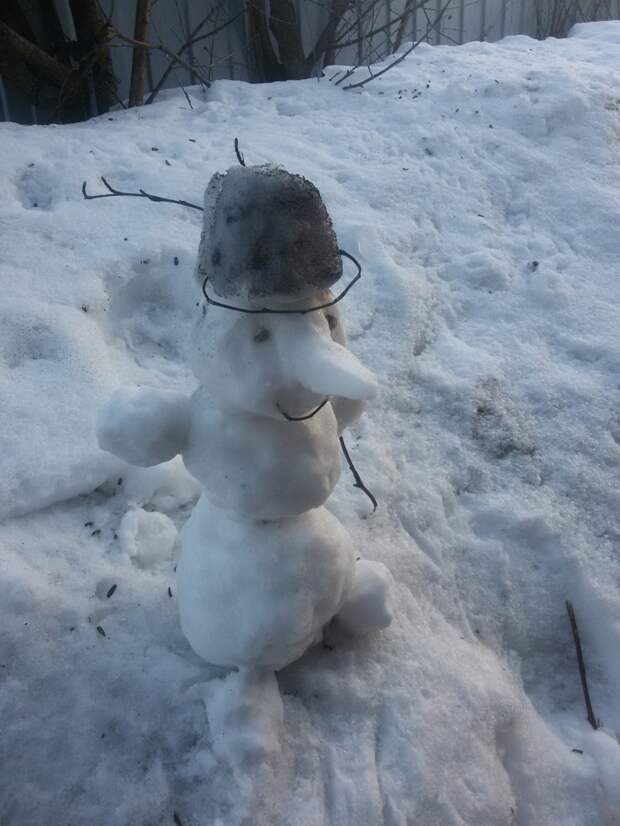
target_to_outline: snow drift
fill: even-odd
[[[619,303],[620,103],[615,79],[620,68],[620,23],[578,26],[570,39],[538,42],[522,37],[455,47],[419,47],[411,57],[359,92],[345,92],[324,79],[260,86],[218,81],[208,93],[169,94],[159,104],[68,127],[0,126],[1,224],[1,403],[0,706],[2,711],[0,821],[21,826],[41,823],[172,824],[295,824],[584,826],[619,823],[620,537]],[[182,527],[198,491],[177,459],[162,468],[131,470],[97,450],[95,412],[117,386],[138,383],[187,394],[195,385],[187,366],[188,336],[201,297],[192,275],[200,234],[200,214],[172,205],[120,198],[85,202],[79,190],[84,179],[95,192],[100,174],[124,190],[142,189],[199,203],[210,175],[231,165],[235,135],[250,163],[278,163],[318,184],[341,246],[361,260],[365,276],[345,300],[351,348],[380,378],[379,395],[352,435],[351,454],[381,503],[375,517],[344,472],[330,506],[368,556],[385,561],[397,580],[396,619],[390,630],[356,643],[335,638],[279,674],[287,723],[282,759],[275,772],[238,782],[216,756],[200,696],[226,674],[200,665],[180,633],[175,603],[173,522]],[[586,723],[564,600],[575,604],[585,648],[595,709],[605,728],[594,733]]]

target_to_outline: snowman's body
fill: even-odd
[[[182,629],[195,652],[210,663],[240,669],[207,703],[213,735],[240,747],[221,747],[235,763],[247,753],[265,753],[278,747],[274,730],[282,709],[273,672],[296,660],[321,637],[325,625],[337,616],[347,630],[363,632],[385,627],[390,621],[390,573],[379,563],[361,562],[343,525],[323,506],[340,476],[339,433],[358,416],[376,390],[374,377],[348,350],[337,307],[305,313],[245,313],[210,306],[196,325],[192,346],[192,367],[201,385],[190,399],[168,391],[147,388],[118,390],[99,419],[100,446],[137,465],[154,465],[180,453],[187,468],[205,489],[181,535],[181,554],[177,567],[179,609]],[[308,286],[308,274],[289,294],[280,287],[272,295],[274,273],[287,272],[280,259],[268,272],[261,270],[233,295],[238,305],[251,310],[269,305],[272,309],[310,308],[330,302],[328,277]],[[212,280],[218,297],[230,295],[230,274],[223,277],[218,267],[238,252],[216,238],[201,244],[200,261],[217,262]],[[233,211],[231,195],[224,190],[221,210],[208,200],[214,184],[207,191],[207,227],[237,222],[244,213],[256,231],[252,209]],[[290,210],[290,192],[278,189],[278,175],[260,167],[250,174],[251,194],[264,177],[270,199]],[[304,181],[302,233],[317,232]],[[278,241],[265,242],[264,212],[267,206],[258,198],[262,249],[284,249]],[[247,183],[246,169],[218,177]],[[332,273],[331,247],[322,255]],[[243,275],[250,265],[237,262]]]
[[[177,585],[181,626],[193,649],[206,661],[224,666],[260,667],[276,671],[297,659],[312,645],[320,641],[324,626],[337,614],[351,590],[354,576],[355,558],[352,542],[340,522],[323,507],[287,519],[258,521],[241,519],[217,508],[203,495],[182,531],[182,550],[177,569]]]

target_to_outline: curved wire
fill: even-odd
[[[284,309],[266,308],[256,309],[240,307],[217,301],[211,298],[206,291],[206,285],[208,280],[208,276],[205,277],[202,285],[202,292],[208,304],[242,313],[251,314],[300,314],[302,315],[331,307],[343,299],[356,282],[359,280],[362,274],[362,268],[358,261],[352,255],[341,249],[338,249],[339,254],[351,260],[356,266],[358,271],[355,276],[343,290],[339,295],[329,302],[313,307],[298,309]],[[204,271],[199,266],[199,271],[202,275]]]
[[[314,410],[308,414],[298,417],[291,416],[282,409],[278,403],[275,404],[277,408],[287,421],[303,421],[307,420],[311,418],[315,415],[326,405],[329,400],[329,396],[314,409]]]

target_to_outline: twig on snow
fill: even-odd
[[[600,723],[595,716],[593,709],[588,686],[586,670],[578,627],[575,612],[571,602],[568,599],[565,604],[569,618],[577,657],[580,677],[583,694],[587,712],[587,720],[595,731],[600,727]]]
[[[194,108],[192,104],[191,100],[185,88],[186,87],[181,86],[182,91],[191,110],[195,109]]]
[[[240,165],[245,167],[246,166],[244,158],[242,154],[239,149],[239,144],[238,139],[236,136],[234,139],[234,147],[237,158]]]

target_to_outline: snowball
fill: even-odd
[[[125,513],[118,528],[118,536],[121,547],[137,566],[146,569],[153,569],[158,568],[170,562],[177,535],[177,530],[173,522],[164,514],[157,512],[150,512],[139,508]]]
[[[170,460],[180,452],[186,440],[189,426],[189,401],[186,396],[176,392],[152,387],[124,387],[117,390],[100,412],[97,419],[97,434],[100,447],[131,464],[148,467]]]
[[[127,465],[123,470],[123,491],[126,497],[132,502],[139,505],[148,504],[158,510],[170,511],[197,500],[203,488],[198,482],[187,470],[180,456],[159,465],[147,468]]]
[[[323,627],[340,608],[350,589],[354,571],[354,553],[351,539],[339,521],[324,508],[312,510],[297,517],[267,522],[245,520],[217,508],[202,496],[181,533],[182,549],[177,568],[177,586],[181,626],[193,649],[206,661],[216,665],[233,666],[257,664],[277,670],[296,659],[319,638]]]
[[[383,629],[391,624],[393,616],[393,602],[392,593],[394,586],[394,580],[391,573],[382,563],[366,560],[359,560],[356,564],[353,586],[343,606],[337,616],[338,624],[352,634],[364,634]]]
[[[187,445],[183,452],[183,460],[190,473],[201,482],[212,501],[220,507],[249,517],[271,519],[295,515],[324,504],[337,482],[341,472],[336,418],[329,404],[307,421],[289,422],[282,417],[250,416],[223,410],[212,402],[207,390],[200,389],[191,398],[191,427]]]

